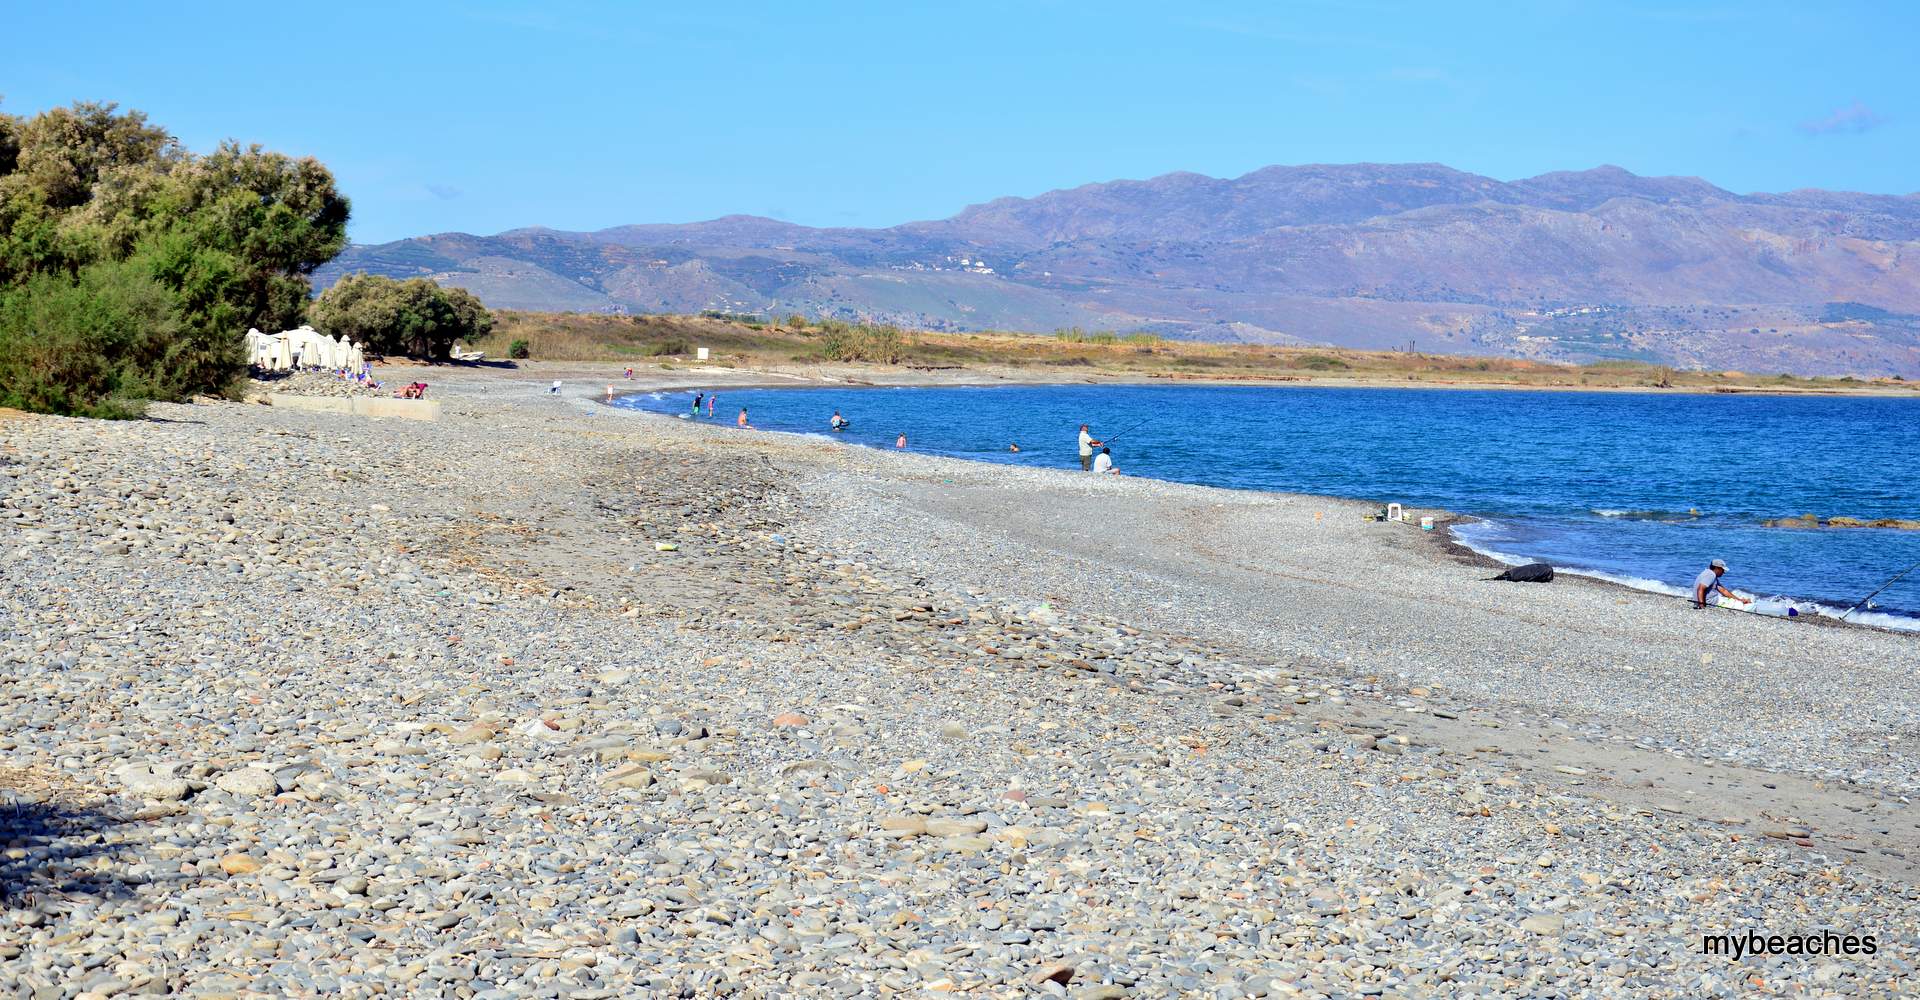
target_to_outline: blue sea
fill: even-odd
[[[1856,603],[1920,558],[1920,532],[1880,529],[1801,530],[1764,527],[1764,519],[1801,515],[1920,519],[1920,398],[1829,397],[1312,387],[1023,385],[999,387],[734,389],[721,391],[714,421],[732,426],[743,406],[757,429],[825,434],[835,408],[852,423],[836,440],[887,448],[904,432],[913,451],[985,461],[1078,470],[1076,428],[1084,421],[1113,449],[1117,467],[1130,475],[1223,487],[1319,494],[1449,509],[1482,519],[1453,529],[1462,543],[1505,562],[1540,561],[1645,589],[1680,595],[1711,558],[1727,560],[1731,588],[1762,599],[1759,609],[1833,614]],[[1920,569],[1850,615],[1850,620],[1920,631]],[[625,395],[616,405],[661,413],[687,413],[693,392]]]

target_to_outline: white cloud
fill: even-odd
[[[1863,102],[1856,100],[1851,105],[1835,110],[1823,118],[1802,122],[1799,126],[1800,131],[1809,135],[1854,134],[1867,132],[1885,123],[1886,119],[1867,107]]]

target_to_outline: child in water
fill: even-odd
[[[907,436],[902,432],[898,437],[896,443],[896,449],[903,449],[907,448]]]
[[[746,408],[742,408],[737,419],[737,425],[744,428],[749,426],[748,417],[748,412]]]

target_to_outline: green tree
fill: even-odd
[[[114,392],[172,399],[198,392],[223,392],[235,382],[243,369],[243,333],[249,326],[278,329],[297,324],[305,313],[312,271],[343,249],[349,205],[322,164],[227,142],[207,156],[194,156],[137,111],[119,112],[115,105],[80,103],[24,119],[0,115],[0,291],[10,296],[16,316],[49,310],[77,322],[106,323],[91,340],[114,366],[130,365]],[[123,356],[135,344],[110,327],[111,314],[75,312],[61,283],[78,288],[89,268],[126,263],[132,270],[106,269],[91,279],[132,287],[144,275],[169,299],[166,345]]]
[[[477,298],[462,288],[444,288],[425,278],[397,280],[385,276],[357,273],[344,277],[315,300],[310,314],[316,328],[333,335],[346,337],[379,354],[405,354],[433,360],[446,360],[455,341],[475,339],[491,331],[494,319]]]

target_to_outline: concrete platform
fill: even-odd
[[[273,392],[267,396],[270,405],[292,409],[373,417],[393,417],[416,420],[437,421],[441,413],[440,401],[403,399],[371,396],[338,397],[293,395]]]

